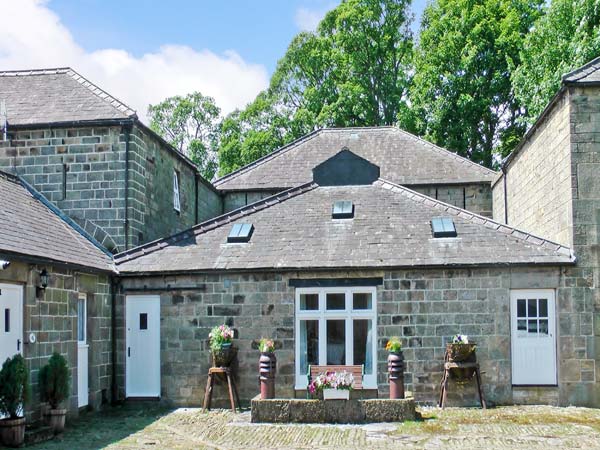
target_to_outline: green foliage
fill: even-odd
[[[11,358],[7,358],[0,371],[0,413],[8,416],[12,419],[17,418],[22,409],[23,404],[28,400],[30,392],[29,374],[23,355],[17,354]]]
[[[223,122],[219,154],[220,174],[224,175],[320,127],[372,126],[390,124],[407,112],[407,94],[411,71],[412,35],[410,28],[409,0],[345,0],[326,15],[315,33],[302,32],[293,39],[286,53],[278,63],[268,88],[243,110],[232,113]]]
[[[450,149],[488,167],[492,167],[495,154],[506,155],[525,130],[519,119],[523,112],[514,95],[510,80],[511,68],[519,65],[524,37],[540,13],[541,0],[437,0],[425,9],[422,20],[419,45],[415,57],[415,74],[410,96],[415,116],[408,119],[413,120],[416,131],[437,144]],[[406,127],[406,119],[399,118],[400,125]]]
[[[217,153],[220,109],[216,105],[213,98],[204,96],[197,91],[184,97],[178,96],[170,97],[156,105],[149,105],[148,111],[151,129],[160,135],[168,142],[180,151],[188,156],[193,162],[197,164],[202,175],[209,180],[213,178],[217,169]]]
[[[529,123],[533,123],[560,87],[562,75],[567,73],[600,55],[600,0],[553,0],[546,10],[546,14],[536,22],[534,29],[527,35],[521,57],[523,62],[512,74],[512,81],[516,95],[527,110],[526,118]]]
[[[40,389],[42,401],[47,401],[50,405],[52,409],[57,409],[60,403],[69,396],[70,374],[66,359],[60,354],[54,351],[47,364],[40,369],[39,376]]]

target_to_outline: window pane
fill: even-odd
[[[319,360],[318,353],[318,320],[302,320],[300,323],[300,374],[308,373],[308,364],[317,365]]]
[[[528,317],[537,317],[537,300],[535,299],[529,299],[528,302]]]
[[[326,310],[345,310],[345,293],[328,293],[326,296]]]
[[[339,365],[345,364],[345,320],[327,320],[327,360],[326,364]]]
[[[140,319],[139,324],[140,322],[139,329],[142,330],[147,330],[148,324],[148,320],[147,313],[140,313]]]
[[[83,342],[86,340],[85,333],[85,300],[81,298],[78,301],[78,325],[77,330],[78,341]]]
[[[531,334],[537,334],[537,320],[533,319],[535,320],[528,320],[528,333]]]
[[[520,331],[526,331],[527,329],[526,320],[518,320],[517,323],[517,330]]]
[[[353,309],[358,310],[365,310],[372,309],[372,293],[353,293]]]
[[[544,319],[539,321],[539,334],[542,335],[548,335],[548,320]]]
[[[372,374],[372,361],[373,357],[372,353],[372,320],[353,320],[353,343],[354,365],[364,365],[364,374]]]
[[[300,294],[300,310],[319,310],[319,298],[318,294]]]
[[[518,299],[517,302],[517,317],[526,317],[526,300],[524,299]]]
[[[4,312],[4,314],[5,332],[8,333],[10,332],[10,309],[8,308],[6,308]]]
[[[547,299],[539,299],[539,317],[548,317],[548,303]]]

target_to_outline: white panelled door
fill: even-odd
[[[126,296],[126,397],[160,397],[160,297],[153,295]]]
[[[555,314],[555,291],[548,289],[538,290],[511,290],[511,325],[512,359],[512,385],[557,385]]]
[[[23,290],[22,286],[9,284],[0,284],[0,368],[6,359],[11,357],[18,353],[22,353],[23,341]]]
[[[78,356],[77,365],[78,407],[83,407],[88,405],[89,399],[89,386],[88,381],[89,377],[88,360],[89,345],[87,343],[87,298],[85,294],[80,294],[78,299],[77,318],[77,328]]]

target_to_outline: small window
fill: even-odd
[[[431,219],[431,225],[434,238],[447,237],[456,237],[457,235],[455,225],[452,218],[446,217],[439,217]]]
[[[254,228],[252,224],[244,223],[239,223],[233,225],[229,234],[227,238],[227,242],[232,243],[243,243],[249,241],[253,232]]]
[[[5,332],[8,333],[10,332],[10,309],[8,308],[6,308],[4,312],[5,324]]]
[[[148,317],[147,313],[140,313],[139,318],[139,329],[142,330],[147,330],[148,328]]]
[[[80,344],[86,342],[86,325],[87,319],[86,302],[86,298],[83,294],[78,298],[77,321],[77,338]]]
[[[181,208],[180,203],[180,192],[179,187],[180,185],[179,174],[176,170],[173,173],[173,203],[175,211],[180,212]]]
[[[345,219],[354,217],[354,204],[350,201],[336,201],[333,206],[332,217],[334,219]]]

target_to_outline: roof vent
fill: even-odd
[[[249,241],[253,233],[254,229],[253,224],[243,223],[237,223],[233,225],[227,238],[227,243],[244,243]]]
[[[332,217],[334,219],[346,219],[354,217],[354,204],[350,201],[337,201],[333,204]]]
[[[448,217],[438,217],[431,220],[431,225],[433,236],[434,238],[451,237],[456,237],[457,233],[453,219]]]

